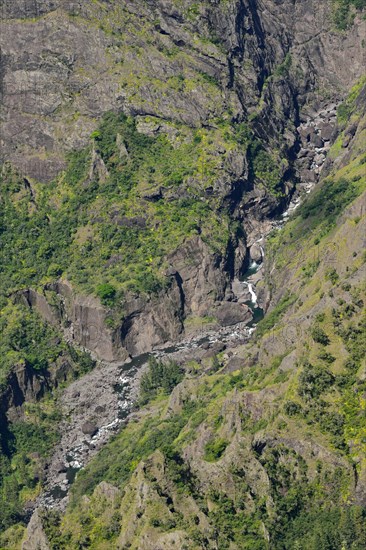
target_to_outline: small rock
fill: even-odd
[[[316,155],[314,161],[316,164],[316,165],[320,166],[324,163],[325,159],[325,155],[320,153]]]
[[[225,301],[226,301],[230,302],[235,300],[235,296],[233,292],[231,291],[227,291],[225,294]]]
[[[203,359],[208,358],[214,357],[215,356],[226,349],[226,345],[224,343],[220,342],[215,342],[206,352],[202,357]]]
[[[57,474],[58,473],[63,473],[67,471],[67,469],[65,465],[60,461],[55,464],[54,468]]]
[[[310,151],[308,149],[302,148],[299,152],[297,156],[298,159],[307,157],[309,155]]]
[[[86,435],[94,436],[97,432],[98,431],[98,427],[93,423],[90,421],[88,421],[84,423],[81,428],[83,433]]]
[[[307,182],[315,182],[317,181],[316,174],[311,170],[303,170],[305,171],[301,171],[300,176],[301,176],[301,180]]]
[[[319,135],[315,134],[312,137],[312,141],[313,145],[317,148],[321,148],[324,146],[324,142],[322,138]]]

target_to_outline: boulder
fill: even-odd
[[[204,354],[202,357],[203,359],[208,358],[214,357],[215,356],[226,349],[226,345],[224,343],[220,342],[215,342]]]
[[[37,509],[32,516],[27,528],[26,536],[22,545],[22,550],[49,550],[50,546],[43,528],[42,522]]]
[[[311,170],[304,170],[300,172],[300,174],[301,180],[304,182],[309,182],[313,183],[317,181],[317,178],[315,172]]]
[[[332,124],[326,123],[320,123],[319,126],[321,132],[321,136],[324,141],[330,141],[333,135],[334,131],[334,127]]]
[[[97,432],[98,431],[98,427],[92,422],[90,421],[86,421],[82,426],[81,428],[83,433],[86,435],[94,436]]]
[[[324,146],[324,142],[320,135],[316,134],[315,133],[312,137],[312,141],[313,145],[317,148],[323,148]]]
[[[229,359],[224,370],[225,373],[235,372],[235,371],[239,370],[243,367],[244,361],[245,360],[241,357],[235,356]]]
[[[250,308],[244,304],[235,303],[231,303],[227,302],[219,306],[215,312],[215,316],[216,316],[221,326],[229,326],[237,324],[243,322],[249,322],[252,318],[252,314]]]
[[[261,248],[258,244],[254,243],[250,248],[250,255],[251,259],[257,263],[261,263],[263,259]]]

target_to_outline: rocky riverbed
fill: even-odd
[[[62,436],[47,467],[45,489],[35,506],[64,509],[68,501],[68,491],[77,474],[121,427],[128,421],[137,398],[141,376],[147,367],[150,354],[162,360],[166,358],[182,363],[188,360],[200,361],[205,358],[211,357],[226,349],[230,355],[235,347],[248,341],[255,330],[256,324],[264,315],[263,304],[257,294],[256,285],[264,276],[265,237],[274,229],[281,229],[289,216],[301,202],[302,198],[316,183],[308,182],[296,194],[281,218],[270,223],[263,234],[250,246],[250,264],[244,276],[233,280],[231,285],[232,295],[230,308],[234,304],[242,304],[249,307],[252,312],[251,320],[219,327],[215,326],[194,331],[191,336],[184,337],[178,342],[169,342],[149,352],[134,357],[124,363],[99,361],[95,369],[70,385],[60,397],[60,407],[63,413],[63,419],[60,429]]]

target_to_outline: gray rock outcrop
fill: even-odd
[[[33,514],[31,519],[27,527],[25,539],[22,544],[22,550],[50,550],[49,542],[45,533],[40,516],[37,509]]]

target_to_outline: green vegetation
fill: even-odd
[[[50,370],[62,357],[66,357],[70,363],[70,372],[76,377],[86,373],[94,367],[95,363],[87,353],[78,351],[66,344],[57,330],[41,319],[37,313],[22,305],[13,304],[9,302],[0,312],[0,331],[1,335],[0,348],[1,359],[0,368],[0,391],[5,388],[8,376],[12,368],[16,366],[27,369],[37,375],[46,377]]]
[[[349,272],[327,264],[326,257],[309,258],[308,247],[317,246],[339,224],[339,215],[363,190],[360,159],[356,175],[348,178],[336,174],[328,179],[307,200],[273,246],[279,262],[290,255],[285,271],[287,294],[271,289],[279,302],[257,326],[256,340],[238,352],[243,367],[233,374],[224,373],[229,355],[221,355],[192,369],[152,358],[141,380],[141,401],[131,420],[75,478],[70,505],[65,515],[50,510],[43,513],[44,526],[52,550],[90,548],[133,548],[164,535],[184,536],[181,550],[207,548],[258,550],[361,550],[365,545],[366,510],[357,505],[354,486],[364,476],[366,388],[363,366],[365,354],[365,322],[361,317],[364,306],[361,292],[350,275],[356,273],[361,260],[357,256]],[[66,360],[70,365],[70,376],[77,376],[93,367],[91,359],[66,345],[55,330],[17,302],[14,293],[29,286],[39,287],[61,276],[86,293],[94,293],[106,307],[119,309],[125,293],[152,294],[167,286],[166,257],[186,239],[200,234],[219,258],[226,249],[232,228],[214,189],[221,165],[236,148],[248,153],[250,178],[276,196],[281,195],[284,164],[258,143],[248,126],[218,121],[215,129],[190,130],[182,125],[171,125],[172,134],[149,136],[138,133],[135,121],[123,115],[107,114],[93,135],[90,148],[70,154],[68,168],[58,180],[45,187],[32,182],[33,194],[11,170],[3,175],[4,198],[1,204],[1,232],[5,261],[1,269],[1,382],[4,387],[14,366],[42,379]],[[61,418],[56,396],[49,393],[37,404],[25,404],[24,420],[10,423],[0,418],[0,530],[21,521],[24,504],[35,499],[41,490],[46,459],[59,436],[58,427]],[[281,332],[296,316],[310,329],[291,339],[291,350]],[[14,526],[0,537],[0,547],[10,547],[11,536],[19,542],[22,531]],[[169,86],[181,94],[190,83],[184,74],[170,78]],[[276,75],[283,76],[290,68],[292,59],[288,55]],[[198,79],[214,88],[218,84],[204,72]],[[268,332],[273,328],[278,339],[268,343]],[[339,116],[353,116],[355,103]],[[193,19],[201,6],[194,4],[190,10]],[[352,230],[360,226],[359,215],[352,223]],[[102,490],[102,480],[114,485]],[[323,282],[327,291],[333,285],[324,302]],[[218,145],[226,152],[217,156]]]
[[[257,139],[254,133],[247,124],[242,123],[235,126],[235,137],[238,143],[246,147],[248,155],[250,177],[260,185],[264,186],[267,191],[274,196],[278,197],[282,196],[284,191],[281,167],[285,161],[282,161],[273,154],[265,150],[261,141]]]
[[[58,440],[57,426],[61,417],[54,400],[48,399],[41,405],[27,405],[26,410],[28,414],[27,420],[3,425],[0,431],[0,532],[15,523],[23,520],[23,508],[26,502],[30,501],[37,497],[41,490],[45,460],[54,445]]]
[[[140,400],[141,404],[145,404],[156,396],[159,390],[161,390],[168,395],[178,383],[181,382],[184,376],[184,370],[176,363],[172,361],[166,362],[160,362],[154,357],[149,358],[148,371],[142,375],[140,386]]]
[[[290,53],[287,53],[283,62],[276,68],[275,72],[275,76],[279,76],[282,77],[287,75],[290,68],[292,64],[292,57]]]
[[[277,162],[275,160],[270,154],[263,150],[259,150],[254,152],[252,163],[255,177],[258,181],[263,183],[264,185],[273,195],[280,196],[282,192],[282,181],[280,169]]]
[[[111,284],[105,283],[106,284],[102,284],[98,285],[96,291],[97,295],[100,299],[103,305],[109,306],[113,306],[116,294],[116,290]]]
[[[321,344],[325,346],[328,345],[330,341],[329,338],[322,328],[317,325],[316,325],[312,328],[311,333],[311,335],[314,341]]]
[[[345,30],[349,28],[353,23],[354,18],[357,11],[363,11],[366,7],[366,0],[335,0],[334,5],[335,5],[334,14],[334,21],[337,29],[341,30]]]
[[[359,195],[359,188],[352,182],[342,178],[336,181],[328,179],[316,190],[311,194],[299,209],[298,215],[304,220],[308,220],[307,230],[313,230],[321,224],[323,233],[329,231],[334,225],[337,217],[351,201]]]
[[[352,116],[355,112],[357,108],[357,99],[363,87],[366,83],[366,76],[363,76],[352,89],[351,93],[349,95],[345,101],[338,107],[337,112],[337,119],[339,124],[343,127],[349,122]],[[366,7],[366,1],[365,4]]]
[[[335,379],[330,371],[323,367],[314,366],[307,362],[300,376],[298,390],[299,394],[307,400],[309,400],[319,396],[334,383]]]
[[[365,510],[361,507],[357,506],[352,506],[341,508],[331,507],[316,509],[316,508],[304,510],[295,520],[286,534],[285,545],[281,548],[304,550],[325,550],[347,548],[351,548],[357,550],[361,550],[364,546],[366,538],[366,532],[365,528],[366,518]]]
[[[95,363],[87,353],[75,350],[63,341],[60,334],[48,324],[41,320],[35,312],[20,304],[13,304],[9,301],[0,313],[0,332],[1,336],[0,347],[0,393],[5,402],[5,391],[10,374],[15,368],[19,374],[19,379],[29,380],[30,387],[33,377],[35,389],[40,384],[39,396],[46,395],[39,403],[24,403],[25,415],[24,420],[8,422],[5,416],[0,413],[0,531],[23,519],[23,508],[26,503],[35,499],[41,491],[45,461],[59,437],[58,428],[61,417],[57,404],[57,391],[54,396],[47,392],[48,380],[52,371],[62,364],[68,364],[68,377],[72,379],[86,373],[94,367]],[[14,386],[16,405],[21,406],[21,389]]]
[[[228,442],[224,439],[218,438],[220,439],[214,439],[208,442],[205,446],[205,450],[204,459],[209,462],[214,462],[220,459],[226,449]]]
[[[141,460],[146,459],[155,451],[173,443],[196,409],[187,407],[181,414],[171,416],[162,421],[159,417],[151,417],[135,425],[131,425],[100,451],[97,460],[93,460],[88,468],[79,473],[72,492],[73,496],[72,507],[76,508],[83,494],[90,495],[98,484],[103,480],[113,483],[122,488],[126,485]],[[119,456],[116,462],[115,456]]]
[[[294,294],[286,294],[279,302],[273,310],[266,314],[266,316],[259,322],[257,327],[256,334],[257,338],[259,338],[269,331],[277,324],[288,308],[296,302],[297,298]]]
[[[185,240],[198,235],[208,244],[212,253],[220,257],[226,252],[230,236],[241,230],[238,224],[231,224],[217,194],[205,192],[213,188],[229,155],[234,151],[248,152],[251,165],[251,177],[275,194],[281,192],[282,183],[275,159],[264,150],[246,125],[219,121],[217,128],[192,130],[182,125],[172,125],[173,138],[160,134],[152,138],[137,131],[135,120],[124,115],[108,113],[103,119],[98,129],[92,133],[90,147],[69,153],[67,169],[54,181],[46,185],[25,181],[8,165],[1,172],[0,232],[2,259],[0,270],[0,307],[1,351],[0,386],[5,389],[13,368],[17,367],[44,381],[64,362],[70,365],[69,378],[78,376],[93,368],[94,363],[87,354],[78,352],[66,344],[57,330],[45,323],[32,311],[21,305],[21,292],[30,287],[44,293],[52,307],[58,307],[50,291],[44,291],[45,285],[60,278],[69,280],[77,291],[98,296],[103,305],[114,310],[106,322],[113,328],[116,317],[123,315],[123,301],[126,293],[153,295],[170,284],[165,274],[168,264],[166,258]],[[34,500],[42,489],[43,477],[40,473],[58,437],[57,426],[60,420],[56,396],[47,393],[38,406],[21,424],[5,423],[1,433],[0,476],[0,506],[2,530],[21,520],[24,503]],[[169,393],[183,378],[183,369],[175,364],[152,361],[141,382],[141,405]],[[185,420],[177,419],[138,451],[126,456],[126,464],[121,466],[122,480],[132,472],[131,461],[137,461],[179,434]],[[192,425],[202,423],[205,413],[192,407]],[[200,78],[210,86],[217,85],[211,77],[203,73]],[[177,78],[176,86],[186,86],[185,78]],[[225,153],[218,155],[216,150],[224,148]],[[154,125],[155,121],[149,118],[145,123]],[[220,454],[220,448],[211,452]]]
[[[22,287],[35,287],[62,275],[83,291],[97,294],[107,306],[118,305],[121,293],[131,290],[149,294],[159,291],[169,281],[164,277],[165,257],[187,238],[200,234],[218,255],[225,251],[229,237],[228,221],[223,214],[219,214],[214,201],[202,200],[202,192],[215,181],[220,159],[210,152],[216,141],[228,140],[226,145],[228,152],[236,146],[235,133],[229,127],[223,139],[220,129],[208,142],[207,131],[201,129],[195,134],[199,141],[184,133],[174,146],[163,136],[152,138],[137,132],[134,120],[123,115],[107,114],[103,120],[98,131],[93,134],[93,146],[84,150],[70,154],[68,168],[60,178],[47,186],[34,185],[35,191],[31,197],[18,176],[10,170],[2,175],[3,200],[0,209],[3,256],[0,295],[8,295]],[[104,167],[98,172],[90,172],[92,147]],[[160,195],[163,186],[168,199]]]
[[[72,490],[72,504],[65,517],[52,513],[46,515],[44,523],[52,548],[76,548],[86,545],[92,548],[117,548],[117,540],[131,522],[135,525],[134,543],[142,536],[179,532],[185,532],[187,548],[201,548],[205,537],[222,548],[268,549],[268,544],[276,550],[299,548],[333,550],[341,542],[345,548],[362,550],[365,538],[365,509],[352,502],[353,484],[352,463],[365,452],[365,383],[358,375],[366,352],[364,339],[365,323],[361,316],[364,305],[361,290],[348,282],[337,286],[339,294],[333,309],[317,311],[310,333],[314,341],[310,347],[300,338],[301,359],[293,370],[281,374],[281,363],[286,354],[268,357],[268,367],[255,365],[232,374],[193,374],[194,380],[184,382],[179,392],[179,412],[172,412],[166,396],[183,377],[174,364],[162,364],[154,358],[142,380],[148,404],[137,421],[130,422],[77,477]],[[121,491],[112,505],[98,494],[98,484],[103,480],[111,483]],[[290,294],[284,297],[270,325],[276,329],[296,299]],[[259,462],[269,480],[264,489],[256,476],[254,484],[250,474]],[[346,352],[344,365],[334,360],[339,339],[343,342]],[[143,485],[150,498],[136,507],[136,497]],[[277,440],[285,433],[287,442],[300,442],[301,453]],[[317,458],[317,443],[336,459]],[[273,391],[276,397],[272,407],[264,402]],[[304,439],[309,442],[309,450],[301,444]],[[265,533],[269,533],[270,542],[266,541]],[[305,435],[308,428],[312,437]]]

